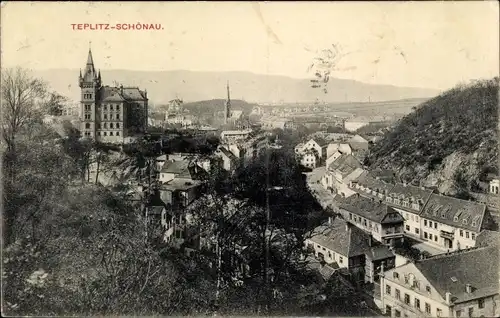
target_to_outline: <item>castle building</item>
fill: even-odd
[[[80,98],[81,115],[80,119],[82,135],[87,138],[91,138],[101,142],[122,143],[125,138],[140,134],[145,133],[147,129],[148,111],[148,99],[146,90],[142,91],[137,87],[118,87],[102,86],[101,73],[95,70],[91,49],[89,49],[87,61],[85,68],[84,73],[80,70],[79,81],[79,86],[81,89],[81,100]]]

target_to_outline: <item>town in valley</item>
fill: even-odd
[[[401,88],[334,79],[336,68],[325,70],[325,62],[342,54],[336,43],[312,67],[310,78],[302,80],[235,72],[151,72],[150,78],[138,80],[121,77],[127,71],[109,70],[104,63],[114,63],[105,46],[87,41],[77,53],[79,64],[58,73],[33,72],[23,67],[2,68],[3,232],[2,311],[8,316],[41,315],[182,315],[456,317],[500,317],[499,264],[500,223],[498,152],[498,77],[485,75],[480,79],[458,79],[447,89]],[[161,76],[173,76],[180,73],[179,80],[170,79],[179,89],[163,84]]]

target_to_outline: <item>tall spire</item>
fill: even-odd
[[[229,85],[229,81],[227,81],[227,101],[230,102],[230,92]]]
[[[98,75],[95,69],[90,44],[92,42],[89,42],[89,48],[87,60],[83,76],[83,80],[86,82],[91,82],[97,79]]]

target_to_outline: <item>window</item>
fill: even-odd
[[[113,132],[111,130],[110,135],[111,136],[113,136]]]
[[[105,128],[107,128],[107,123],[104,123],[103,126]]]
[[[386,294],[391,295],[391,286],[387,285],[386,286]]]
[[[110,105],[110,110],[113,111],[113,105]]]
[[[399,279],[399,274],[396,272],[393,273],[393,278],[395,279]]]
[[[484,308],[484,299],[479,299],[478,302],[478,307],[480,308]]]
[[[422,309],[420,307],[420,300],[417,298],[415,298],[414,303],[414,307],[418,309],[418,310]]]
[[[392,307],[388,305],[386,305],[386,311],[385,313],[390,316],[391,316],[392,312]]]
[[[401,312],[399,310],[395,310],[395,317],[401,317]]]
[[[469,238],[469,232],[467,231],[464,233],[466,234],[466,238]]]
[[[430,232],[429,234],[429,239],[432,240],[433,238],[433,236]]]
[[[424,238],[427,239],[428,237],[428,233],[424,231]]]
[[[106,136],[107,136],[107,132],[103,132],[103,135]]]
[[[91,119],[91,115],[89,114],[85,114],[85,116],[84,116],[86,120],[90,120]]]
[[[99,122],[97,125],[97,129],[101,129],[101,125]]]
[[[441,317],[442,315],[442,310],[438,308],[436,310],[437,317]]]
[[[101,132],[97,132],[97,135],[100,136],[101,134]]]
[[[410,231],[410,226],[408,225],[405,226],[406,230],[406,231]]]
[[[438,241],[438,237],[436,234],[434,237],[434,241],[437,242]]]
[[[429,293],[431,293],[431,288],[428,284],[426,287],[426,291]]]
[[[410,297],[409,295],[405,293],[404,296],[404,300],[405,304],[408,304],[409,306],[410,302]]]
[[[341,255],[339,258],[339,262],[342,263],[343,263],[343,258]]]
[[[90,123],[86,123],[85,126],[86,129],[90,129]]]
[[[399,289],[395,289],[395,298],[399,300],[400,300],[401,296],[400,298],[400,290]]]
[[[116,114],[116,119],[119,120],[120,119],[120,115],[118,114]]]
[[[87,104],[85,104],[84,108],[85,106],[85,111],[90,111],[91,109],[91,105]]]
[[[120,132],[118,130],[116,133],[116,136],[119,136],[120,134]]]
[[[468,309],[468,313],[469,317],[472,317],[473,316],[473,312],[474,308],[473,307],[469,307]]]
[[[107,111],[107,105],[103,105],[103,110]]]
[[[437,229],[438,227],[438,225],[436,221],[434,224],[434,228]]]
[[[431,227],[433,227],[433,222],[431,221],[429,221],[429,227],[433,228]]]
[[[119,111],[120,109],[120,105],[116,105],[116,111]]]
[[[474,241],[475,239],[475,233],[471,233],[471,237]]]
[[[114,124],[112,123],[110,123],[110,129],[113,129],[114,128]]]
[[[105,114],[103,115],[105,120],[107,120],[107,114]]]
[[[353,220],[353,216],[352,213],[349,213],[349,216],[350,220]]]
[[[426,303],[425,304],[425,312],[429,314],[431,313],[431,308],[430,304]]]
[[[427,226],[427,220],[424,220],[424,226]]]
[[[463,230],[460,230],[460,236],[463,237]]]
[[[457,310],[456,313],[456,317],[461,317],[462,311],[463,310]]]
[[[417,228],[415,228],[415,233],[418,234],[419,234],[419,229]]]

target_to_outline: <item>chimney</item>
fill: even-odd
[[[466,284],[466,292],[468,293],[472,293],[472,286],[470,284]]]
[[[120,85],[120,93],[123,94],[123,85]]]
[[[446,292],[445,295],[445,300],[447,305],[450,305],[451,303],[451,294],[450,292]]]

